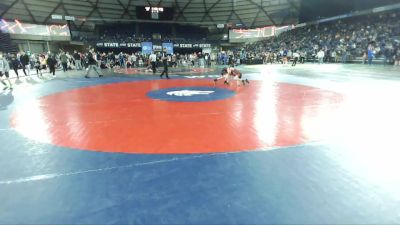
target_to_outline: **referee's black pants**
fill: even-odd
[[[166,75],[166,77],[169,78],[168,73],[168,65],[166,64],[164,64],[163,68],[164,66],[164,69],[160,76],[161,78],[165,73]]]
[[[153,74],[156,73],[156,62],[151,62],[151,63]]]

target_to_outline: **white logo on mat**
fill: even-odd
[[[200,78],[204,78],[207,76],[184,76],[187,78],[193,79]]]
[[[214,91],[205,91],[189,90],[181,90],[179,91],[171,91],[166,93],[167,95],[176,96],[185,96],[202,95],[208,95],[212,93],[214,93]]]

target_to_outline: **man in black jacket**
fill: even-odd
[[[87,54],[87,58],[89,67],[86,73],[85,78],[91,78],[87,75],[89,75],[89,73],[92,69],[97,73],[99,77],[103,77],[103,75],[99,73],[96,59],[94,57],[96,56],[96,52],[95,54],[94,49],[90,49],[89,53]]]
[[[47,60],[47,64],[49,68],[50,72],[51,75],[52,73],[54,78],[55,76],[55,68],[57,64],[57,59],[56,61],[55,55],[49,52],[48,58]]]
[[[23,72],[25,75],[26,76],[30,76],[30,61],[29,57],[26,53],[22,51],[21,53],[20,60],[20,61],[22,65]],[[28,71],[28,75],[25,70],[26,68]]]
[[[163,65],[163,69],[164,67],[162,74],[161,72],[160,78],[162,78],[164,74],[166,74],[166,78],[169,79],[168,72],[168,59],[167,50],[165,47],[163,52],[162,53],[161,58]]]
[[[20,64],[20,63],[15,54],[12,54],[11,59],[11,64],[12,68],[14,71],[17,77],[17,79],[19,79],[18,68]]]

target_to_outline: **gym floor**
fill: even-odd
[[[294,67],[277,65],[238,66],[251,84],[238,87],[235,81],[226,86],[221,79],[215,86],[214,81],[222,67],[171,69],[169,80],[140,69],[103,70],[104,78],[83,79],[83,71],[57,72],[56,79],[50,76],[13,79],[14,90],[6,89],[0,93],[0,224],[400,224],[400,131],[400,67],[332,64],[323,65],[307,64]]]

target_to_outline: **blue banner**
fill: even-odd
[[[162,43],[163,50],[165,47],[167,50],[167,54],[171,54],[172,55],[174,51],[173,50],[174,48],[173,43]]]
[[[141,43],[142,49],[142,53],[145,54],[151,54],[153,51],[153,46],[152,42],[143,42]]]

